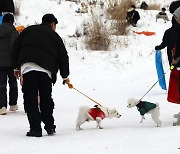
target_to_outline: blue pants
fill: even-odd
[[[7,108],[7,80],[9,84],[9,105],[12,106],[10,105],[15,105],[17,104],[18,92],[17,81],[12,68],[0,68],[0,108],[5,107]]]

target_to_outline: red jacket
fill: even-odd
[[[91,108],[88,113],[91,115],[94,120],[96,120],[97,117],[99,117],[103,119],[105,118],[105,113],[99,108]]]

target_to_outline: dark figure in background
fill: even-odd
[[[5,14],[3,18],[3,22],[0,26],[0,115],[3,115],[7,113],[6,111],[7,107],[7,80],[9,84],[9,99],[10,111],[16,111],[18,108],[17,103],[18,91],[17,82],[16,78],[13,73],[12,60],[12,53],[14,42],[18,35],[18,33],[15,28],[13,24],[14,22],[14,16],[11,14],[7,14],[9,13]]]
[[[140,10],[141,9],[147,10],[148,8],[148,4],[144,1],[143,1],[140,6]]]
[[[168,17],[165,11],[167,10],[164,8],[163,9],[162,7],[161,12],[159,12],[156,16],[156,23],[158,18],[159,20],[160,18],[164,20],[165,24],[167,20],[168,21],[169,21]]]
[[[166,46],[167,48],[167,52],[169,64],[171,67],[172,61],[172,51],[175,46],[177,38],[179,31],[179,26],[177,22],[173,16],[172,21],[172,26],[168,29],[165,31],[162,41],[162,43],[160,45],[155,47],[155,50],[160,50],[165,48]]]
[[[135,10],[136,6],[135,8],[135,5],[130,6],[132,7],[127,11],[127,17],[126,15],[127,23],[133,26],[134,27],[136,27],[137,22],[140,18],[140,16],[138,12],[138,11]]]
[[[23,83],[22,88],[24,100],[24,106],[27,113],[27,117],[30,125],[30,129],[25,136],[41,137],[42,133],[41,122],[45,124],[44,128],[47,132],[48,135],[53,135],[55,132],[54,118],[53,115],[54,103],[52,97],[52,84],[55,84],[58,70],[60,71],[60,74],[63,79],[63,83],[67,83],[69,87],[69,79],[67,78],[69,74],[69,58],[66,49],[62,40],[60,36],[55,32],[56,28],[57,20],[53,14],[45,14],[42,18],[42,24],[30,26],[24,29],[20,34],[16,40],[14,50],[14,67],[15,69],[14,73],[16,77],[20,77],[21,73],[23,76]],[[40,96],[40,112],[38,106],[38,91]]]
[[[0,14],[1,12],[4,16],[5,13],[10,13],[14,14],[15,12],[14,1],[12,0],[0,0]]]

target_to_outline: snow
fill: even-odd
[[[161,108],[161,113],[160,118],[162,121],[162,127],[157,128],[151,119],[150,115],[145,115],[146,120],[140,124],[141,116],[135,107],[131,109],[127,108],[127,99],[131,97],[140,98],[144,95],[157,80],[154,58],[154,47],[160,44],[165,30],[171,26],[171,22],[164,23],[161,19],[155,22],[155,16],[159,10],[151,11],[138,10],[142,19],[138,23],[137,27],[130,27],[131,30],[128,35],[128,46],[119,46],[112,50],[108,51],[87,51],[84,47],[81,39],[70,38],[67,36],[72,36],[75,32],[77,28],[81,28],[84,19],[88,18],[88,14],[79,15],[74,12],[80,6],[72,2],[62,1],[60,5],[57,0],[40,0],[42,1],[33,0],[29,1],[25,0],[21,0],[20,16],[17,19],[16,25],[22,25],[27,26],[32,24],[41,23],[41,17],[46,13],[53,13],[59,20],[57,31],[64,41],[70,58],[70,79],[75,88],[79,90],[102,105],[112,108],[116,108],[123,116],[118,119],[107,119],[103,120],[102,125],[104,129],[96,129],[96,122],[90,122],[82,125],[83,131],[75,131],[75,124],[78,112],[80,106],[88,106],[93,107],[95,103],[74,90],[62,85],[62,80],[59,74],[57,82],[53,88],[53,97],[55,104],[54,117],[57,128],[55,136],[47,136],[45,130],[43,130],[43,137],[37,138],[26,137],[25,134],[29,130],[29,126],[26,115],[23,108],[23,99],[20,84],[19,87],[19,97],[18,101],[19,109],[16,113],[8,112],[8,114],[0,117],[0,153],[5,154],[12,154],[16,153],[21,154],[84,154],[107,154],[111,153],[136,154],[175,154],[180,152],[179,148],[180,128],[171,125],[177,120],[172,116],[180,111],[179,106],[175,104],[167,102],[167,91],[162,90],[157,83],[150,92],[145,96],[143,100],[154,102],[158,102]],[[139,31],[155,31],[157,35],[149,36],[133,34],[132,30]],[[171,0],[153,0],[149,0],[148,3],[160,3],[162,7],[170,4]],[[166,49],[162,50],[164,66],[165,71],[169,69],[166,53]],[[166,82],[168,87],[170,70],[166,75]],[[172,15],[167,11],[170,20]]]

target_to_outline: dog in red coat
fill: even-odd
[[[76,130],[82,130],[81,125],[85,123],[87,120],[87,122],[92,121],[96,121],[97,123],[97,128],[102,129],[104,128],[101,125],[101,121],[106,118],[110,118],[114,117],[119,118],[122,116],[114,109],[108,109],[110,108],[95,105],[94,108],[90,108],[86,106],[81,106],[79,112],[76,123]]]

